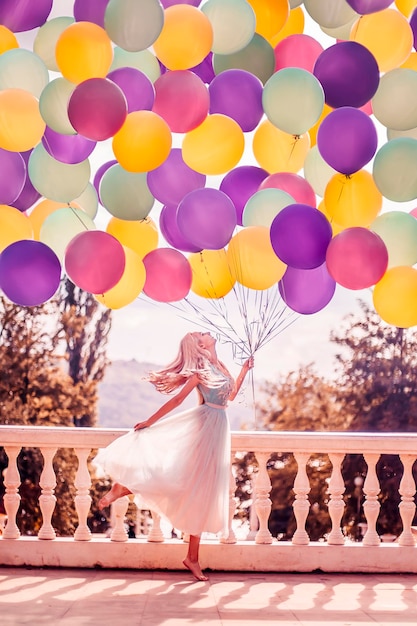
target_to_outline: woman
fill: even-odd
[[[230,430],[225,410],[228,401],[235,398],[247,373],[254,363],[252,356],[244,364],[235,382],[223,363],[219,361],[216,351],[216,339],[209,333],[191,332],[182,339],[177,357],[169,366],[158,372],[151,373],[149,380],[162,393],[178,392],[146,421],[136,423],[132,431],[114,441],[105,449],[100,450],[95,461],[114,481],[112,488],[100,501],[99,506],[101,510],[120,497],[133,493],[138,499],[139,506],[146,502],[147,507],[170,520],[173,526],[190,535],[187,555],[183,563],[198,580],[207,580],[199,564],[200,534],[204,532],[228,534],[230,457]],[[199,400],[198,406],[160,420],[183,402],[193,389],[197,389]]]

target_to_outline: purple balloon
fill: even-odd
[[[158,167],[147,173],[147,183],[152,194],[161,204],[173,205],[177,206],[186,194],[194,190],[205,186],[206,176],[193,170],[184,162],[181,149],[175,148],[171,150],[167,159]]]
[[[413,43],[414,49],[416,49],[417,51],[417,8],[415,8],[411,16],[409,23],[413,33]]]
[[[331,108],[338,108],[343,106],[360,107],[367,103],[376,93],[380,78],[378,63],[372,53],[364,46],[354,41],[342,41],[324,50],[318,57],[313,69],[313,73],[320,82],[323,88],[326,102]]]
[[[226,246],[230,239],[237,224],[235,208],[230,198],[222,191],[211,188],[204,188],[195,190],[186,195],[177,207],[177,221],[179,230],[185,238],[201,249],[220,249]]]
[[[301,314],[313,314],[323,309],[331,300],[334,294],[336,287],[336,281],[330,276],[325,263],[316,268],[310,269],[297,269],[292,267],[288,267],[283,277],[278,284],[278,288],[282,298],[289,308]]]
[[[350,175],[362,169],[373,157],[377,149],[378,139],[376,128],[370,117],[362,111],[351,107],[341,107],[328,114],[320,124],[317,135],[317,147],[323,159],[338,172],[346,175]]]
[[[312,269],[322,265],[325,261],[327,248],[332,238],[332,229],[330,223],[321,211],[308,205],[302,204],[293,204],[287,206],[278,213],[271,224],[270,233],[271,244],[277,256],[289,266],[299,269]]]
[[[25,161],[19,152],[11,152],[0,148],[0,204],[10,205],[19,197],[24,185],[27,171]]]
[[[51,298],[57,290],[60,282],[61,272],[61,265],[55,252],[42,242],[30,240],[21,240],[13,243],[3,250],[0,256],[0,287],[4,293],[12,302],[21,306],[39,306]]]
[[[126,98],[127,103],[128,113],[139,110],[151,110],[155,99],[155,90],[153,84],[150,80],[144,73],[137,69],[132,67],[122,67],[110,72],[107,77],[119,86]]]
[[[209,51],[209,54],[205,57],[201,63],[189,69],[191,71],[201,78],[204,83],[209,84],[211,83],[215,76],[213,65],[213,53]]]
[[[103,176],[108,169],[114,165],[118,163],[118,161],[116,160],[111,160],[107,162],[106,162],[100,166],[97,170],[93,180],[93,185],[97,193],[98,198],[100,203],[101,203],[100,195],[99,190],[101,180]]]
[[[23,212],[32,207],[35,202],[41,197],[41,194],[36,190],[31,181],[28,173],[27,166],[30,155],[33,151],[31,150],[24,152],[20,153],[25,162],[26,168],[25,181],[22,190],[17,198],[13,201],[12,206]]]
[[[0,23],[14,32],[19,32],[28,31],[41,26],[45,23],[52,9],[53,0],[1,0],[0,5]]]
[[[59,133],[48,127],[46,127],[44,134],[42,138],[42,143],[48,153],[58,161],[68,164],[76,164],[81,162],[88,158],[93,151],[96,145],[96,141],[93,141],[79,134],[71,135],[66,135]]]
[[[167,205],[162,208],[160,215],[159,222],[161,232],[168,244],[177,249],[186,252],[200,252],[203,248],[194,245],[183,236],[178,227],[177,220],[177,205]]]
[[[239,69],[230,69],[220,73],[212,80],[208,88],[210,97],[210,114],[218,113],[223,114],[235,120],[239,125],[244,133],[254,130],[263,116],[262,96],[263,86],[259,78],[253,74],[247,71]]]
[[[82,21],[92,22],[104,28],[104,19],[105,11],[110,0],[75,0],[73,10],[74,17],[77,22]]]
[[[223,179],[220,185],[220,190],[227,194],[233,202],[235,207],[237,223],[242,226],[242,218],[244,207],[251,196],[258,190],[261,183],[269,175],[267,171],[257,166],[240,166],[228,172]]]
[[[392,0],[346,0],[353,10],[362,15],[374,13],[383,10],[388,7],[392,4]]]

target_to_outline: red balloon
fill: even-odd
[[[190,264],[184,255],[178,251],[170,248],[158,248],[148,253],[143,259],[146,271],[146,278],[143,290],[148,297],[156,301],[163,302],[172,302],[181,300],[188,294],[191,286],[192,278],[192,272]]]
[[[208,89],[201,79],[190,70],[178,70],[164,73],[154,82],[155,92],[155,99],[152,110],[163,118],[173,132],[182,133],[187,133],[201,124],[207,116],[210,102]]]

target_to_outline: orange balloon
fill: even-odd
[[[253,154],[260,167],[266,170],[270,173],[281,172],[290,172],[295,173],[299,172],[302,168],[310,146],[310,138],[308,132],[298,136],[291,135],[282,131],[275,126],[268,120],[264,120],[257,128],[253,137]]]
[[[324,199],[327,212],[331,219],[344,228],[357,226],[368,227],[378,215],[382,207],[383,200],[382,195],[378,189],[371,174],[365,170],[361,170],[349,176],[339,173],[334,175],[328,183],[325,190]]]
[[[401,68],[410,69],[417,71],[417,52],[413,51],[402,65],[400,66]]]
[[[321,114],[320,117],[316,123],[309,130],[310,139],[311,147],[313,147],[317,142],[317,135],[319,127],[324,118],[330,113],[333,109],[330,107],[325,103]]]
[[[202,250],[201,252],[191,254],[188,258],[192,271],[192,278],[191,291],[204,298],[217,299],[222,298],[230,292],[236,282],[231,272],[227,254],[225,249],[217,250]]]
[[[0,91],[0,147],[6,150],[17,152],[22,152],[27,151],[33,148],[41,141],[46,125],[40,114],[38,100],[29,92],[21,89],[13,88]]]
[[[65,29],[58,38],[55,49],[56,63],[63,77],[72,82],[77,84],[91,78],[99,77],[104,78],[109,71],[113,58],[112,42],[104,29],[95,23],[79,21],[72,24]]]
[[[0,25],[0,54],[11,49],[19,48],[19,44],[17,39],[13,32],[3,25]]]
[[[6,205],[0,205],[0,252],[14,242],[25,239],[32,239],[33,232],[32,225],[27,216],[16,208]]]
[[[301,34],[304,32],[305,20],[304,13],[301,7],[297,7],[289,11],[289,16],[286,22],[276,35],[273,36],[270,41],[271,45],[275,48],[276,45],[285,38],[291,35],[296,34]]]
[[[290,9],[288,0],[247,0],[255,12],[256,20],[256,32],[268,40],[275,36],[285,25],[289,17]]]
[[[402,328],[408,328],[417,325],[417,270],[408,266],[399,266],[388,269],[382,278],[375,286],[373,292],[373,301],[375,309],[382,319],[389,324]]]
[[[334,236],[338,234],[344,230],[344,227],[343,227],[335,222],[333,218],[328,214],[324,200],[321,200],[317,207],[317,209],[321,211],[325,216],[328,220],[331,225],[332,229],[332,235]]]
[[[405,17],[409,18],[411,15],[413,11],[417,6],[417,0],[395,0],[395,4],[398,9]]]
[[[35,240],[40,240],[40,231],[43,224],[46,218],[53,212],[59,209],[67,207],[68,205],[64,203],[48,199],[44,199],[37,204],[31,211],[28,215],[28,219],[29,219],[32,225],[33,231],[33,236]]]
[[[122,277],[115,286],[103,294],[96,294],[95,297],[99,302],[111,309],[119,309],[131,303],[140,295],[146,280],[146,270],[142,259],[130,248],[124,246],[125,258],[125,268]]]
[[[112,217],[107,226],[106,231],[120,241],[122,245],[131,249],[142,259],[149,252],[157,248],[159,237],[158,230],[153,220],[148,217],[142,220],[124,220],[116,217]]]

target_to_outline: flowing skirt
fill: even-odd
[[[100,449],[94,461],[112,480],[126,486],[136,497],[139,508],[148,508],[167,518],[174,527],[188,534],[199,535],[203,532],[228,534],[230,462],[230,428],[225,410],[211,407],[203,404],[191,409],[177,413],[158,421],[150,427],[137,431],[132,430],[115,440],[106,449]]]

